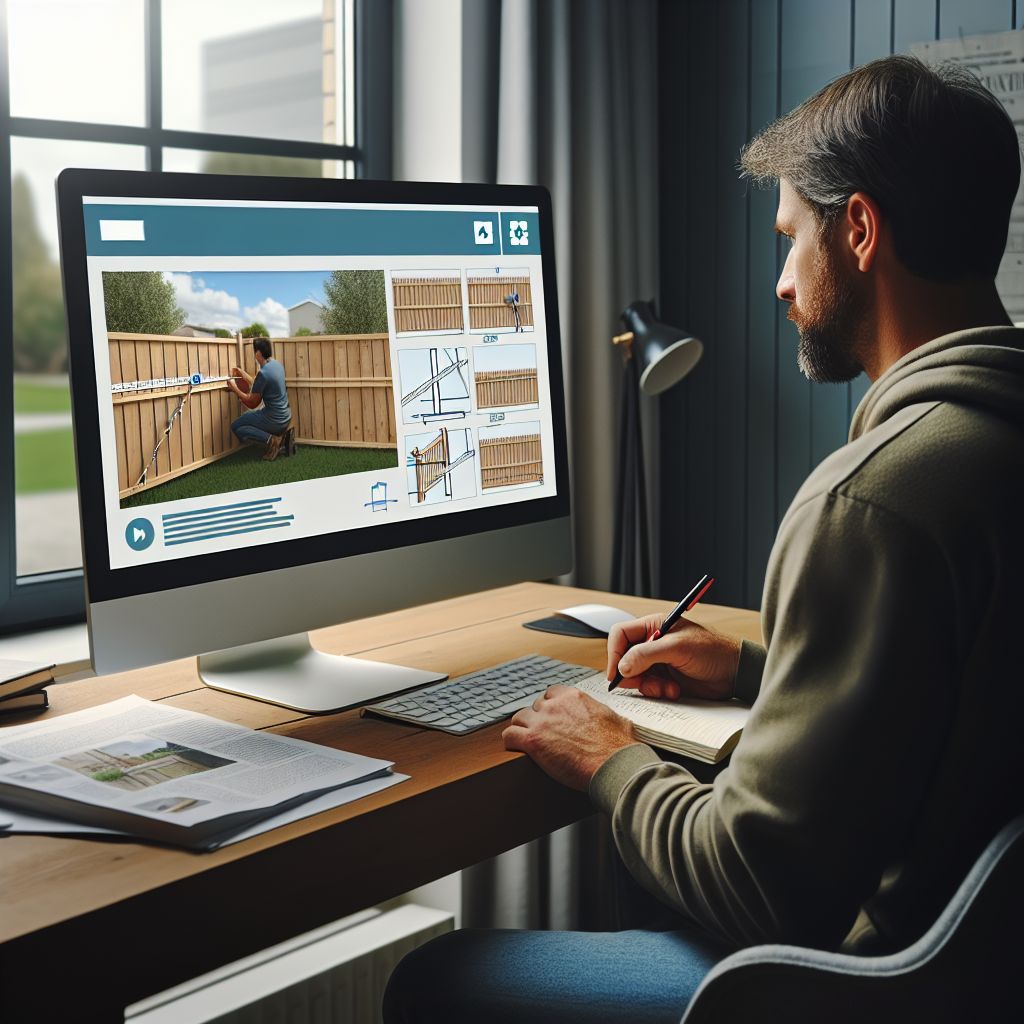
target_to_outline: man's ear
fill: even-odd
[[[876,201],[864,192],[856,192],[847,200],[845,216],[841,225],[841,236],[860,271],[865,272],[870,270],[878,253],[880,242],[880,233],[883,219],[881,211]]]

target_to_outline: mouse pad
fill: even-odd
[[[526,628],[563,635],[584,638],[595,638],[604,639],[606,634],[576,620],[561,616],[552,616],[523,623]]]

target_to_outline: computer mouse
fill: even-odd
[[[580,622],[598,632],[607,635],[612,627],[616,624],[634,619],[635,615],[610,606],[598,604],[583,604],[558,610],[555,614]]]

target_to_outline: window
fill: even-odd
[[[10,382],[12,401],[0,401],[0,607],[0,629],[82,618],[84,607],[63,305],[58,257],[54,177],[67,166],[197,172],[351,177],[366,175],[369,156],[376,175],[388,173],[385,137],[390,131],[390,101],[383,83],[390,74],[389,6],[376,0],[183,0],[0,0],[0,184],[0,243],[12,257],[0,263],[0,374]],[[357,65],[371,70],[357,81]],[[372,48],[373,61],[360,57]]]

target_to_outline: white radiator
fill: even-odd
[[[367,910],[223,968],[127,1008],[124,1019],[130,1024],[378,1024],[381,1020],[381,998],[393,968],[407,952],[454,927],[452,914],[408,903],[390,910]]]

